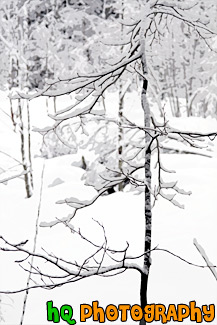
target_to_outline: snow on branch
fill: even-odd
[[[217,282],[217,275],[216,266],[215,266],[210,262],[208,257],[204,249],[198,242],[196,238],[193,241],[194,244],[200,254],[206,263],[207,267],[209,268],[213,275]]]
[[[76,231],[72,225],[67,224],[67,227],[74,233],[78,235],[81,239],[89,244],[92,248],[92,253],[80,263],[73,261],[69,261],[53,254],[46,252],[43,248],[44,254],[32,252],[25,248],[26,242],[15,244],[8,242],[4,237],[0,236],[3,243],[0,247],[0,251],[23,253],[27,256],[21,260],[17,262],[24,271],[29,272],[29,270],[22,264],[33,257],[42,267],[32,265],[30,261],[32,279],[35,285],[31,285],[26,288],[10,291],[3,292],[10,294],[24,291],[35,288],[40,288],[51,289],[65,284],[79,281],[79,280],[93,276],[112,276],[123,272],[128,269],[133,269],[142,272],[142,268],[134,260],[141,258],[144,254],[137,256],[132,256],[127,254],[127,253],[130,244],[126,243],[126,248],[119,250],[111,249],[108,245],[105,229],[98,221],[96,221],[103,231],[104,239],[102,244],[97,244],[82,235],[80,228]],[[52,271],[42,271],[43,264],[39,262],[41,261],[52,266]]]
[[[30,168],[28,168],[28,169],[21,172],[20,173],[9,176],[2,179],[0,179],[0,184],[2,183],[6,183],[11,180],[18,178],[25,175],[26,173],[27,175],[30,171]]]
[[[108,245],[105,229],[98,221],[96,221],[102,229],[104,236],[104,242],[101,244],[97,244],[87,238],[82,234],[80,229],[76,230],[72,225],[67,224],[67,226],[72,232],[76,234],[93,248],[93,252],[80,263],[74,261],[70,261],[57,256],[55,254],[46,252],[43,248],[44,254],[32,252],[25,248],[27,241],[15,244],[8,242],[4,237],[0,236],[0,240],[4,243],[0,246],[0,250],[4,252],[15,252],[24,254],[27,256],[20,261],[16,261],[23,270],[29,273],[29,269],[21,264],[33,257],[37,262],[41,261],[48,265],[53,266],[52,271],[42,271],[41,267],[33,265],[30,262],[33,285],[29,285],[28,287],[10,291],[0,291],[0,293],[9,294],[17,293],[36,288],[52,289],[66,284],[76,282],[85,278],[96,276],[101,276],[110,277],[124,272],[129,269],[137,270],[138,272],[142,273],[143,269],[138,262],[133,262],[143,257],[150,252],[146,252],[137,256],[132,256],[127,254],[127,253],[130,244],[126,243],[126,248],[119,250],[111,249]],[[210,263],[202,247],[197,242],[195,238],[194,244],[205,260],[207,265],[198,265],[166,249],[160,248],[157,246],[150,250],[153,252],[156,251],[161,251],[169,254],[185,263],[198,268],[210,268],[210,269],[217,280],[216,266]]]

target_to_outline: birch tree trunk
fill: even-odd
[[[27,99],[26,103],[27,131],[26,137],[27,139],[26,143],[27,141],[26,149],[24,145],[24,147],[26,151],[26,155],[25,160],[27,165],[28,164],[30,169],[29,173],[27,175],[28,180],[28,184],[26,184],[26,188],[29,187],[32,196],[33,182],[32,165],[31,142],[31,128],[30,115],[29,102]],[[28,10],[26,1],[23,5],[23,16],[21,28],[22,28],[22,46],[21,50],[22,52],[22,56],[25,57],[25,55],[28,49],[29,33],[28,18]],[[21,89],[23,87],[27,89],[28,92],[29,88],[29,67],[27,62],[21,75],[20,85]],[[27,197],[29,197],[28,194],[27,192]],[[23,140],[25,141],[25,136]]]
[[[21,153],[23,168],[25,172],[24,179],[25,183],[26,195],[28,199],[32,196],[33,178],[32,174],[31,155],[31,143],[30,122],[30,118],[29,105],[30,104],[26,103],[26,110],[24,109],[23,100],[18,99],[18,109],[19,123],[21,146]],[[16,60],[16,66],[14,63],[13,71],[17,70],[11,74],[13,79],[13,74],[16,78],[16,80],[12,79],[12,85],[20,88],[21,89],[28,88],[28,80],[29,76],[28,65],[25,61],[20,59],[20,57],[25,59],[25,55],[28,42],[28,20],[27,22],[28,14],[26,4],[25,2],[22,7],[23,13],[22,19],[18,17],[20,36],[19,42],[21,43],[19,55]],[[23,126],[27,122],[27,127]]]
[[[28,198],[30,198],[32,196],[31,185],[30,176],[28,171],[27,156],[26,158],[25,143],[24,130],[23,117],[22,108],[21,99],[18,99],[18,108],[20,120],[20,127],[21,145],[21,152],[23,168],[25,172],[24,178],[25,182],[25,186],[27,197]]]
[[[17,62],[17,58],[13,56],[10,56],[10,74],[9,89],[11,90],[14,88],[12,87],[17,87],[17,72],[18,74],[17,68],[18,64]],[[16,128],[15,113],[14,114],[12,99],[9,99],[10,103],[10,111],[12,123],[13,124],[14,132],[16,132]]]
[[[12,99],[9,99],[10,103],[10,107],[11,119],[13,124],[14,132],[16,132],[16,121],[15,123],[13,108]]]
[[[171,66],[172,70],[171,71],[172,75],[173,85],[171,88],[173,98],[174,106],[174,111],[175,117],[180,117],[181,115],[179,101],[179,97],[178,99],[179,94],[177,94],[176,74],[175,56],[174,39],[174,34],[172,31],[171,48]]]
[[[31,142],[31,124],[30,115],[29,102],[28,99],[26,103],[27,113],[27,124],[28,140],[28,149],[27,147],[28,152],[28,156],[30,168],[29,176],[30,175],[31,184],[32,190],[34,186],[33,185],[33,181],[32,164],[32,155],[31,151],[32,147]]]
[[[193,72],[195,59],[196,51],[198,49],[196,49],[198,45],[198,39],[195,39],[194,42],[193,47],[193,51],[191,63],[190,72],[191,76],[193,76]],[[194,115],[193,113],[193,109],[192,105],[193,101],[191,101],[193,100],[189,101],[189,105],[187,107],[187,116],[189,117]],[[193,77],[190,77],[189,84],[189,98],[193,97],[192,96],[193,88]]]
[[[122,162],[123,144],[123,129],[122,125],[123,121],[123,114],[124,100],[124,96],[122,95],[122,91],[123,87],[122,80],[120,80],[119,87],[119,100],[118,119],[118,158],[118,167],[121,173],[123,164]],[[118,186],[118,190],[121,191],[123,191],[123,182],[121,182]]]
[[[123,122],[123,115],[124,101],[123,86],[123,82],[120,78],[119,83],[119,98],[118,117],[118,128],[119,126],[118,135],[118,167],[121,173],[122,169],[122,162],[123,142],[123,130],[122,126]],[[122,0],[121,3],[121,12],[120,17],[123,21],[124,17],[124,0]],[[118,186],[118,190],[121,191],[123,191],[123,182],[121,182]],[[123,39],[123,24],[121,24],[121,39]],[[121,46],[121,52],[123,52],[123,46]]]
[[[55,95],[53,98],[54,108],[54,114],[58,113],[57,112],[57,108],[56,99],[57,99]]]
[[[102,7],[102,18],[105,19],[106,19],[106,0],[103,0]]]
[[[143,271],[141,274],[140,297],[140,304],[143,310],[147,304],[147,295],[149,272],[151,264],[151,239],[152,221],[151,198],[151,151],[150,144],[151,138],[150,134],[146,132],[145,135],[145,206],[144,210],[145,214],[145,229],[144,258]],[[142,55],[141,59],[143,74],[144,77],[142,90],[141,99],[142,108],[144,112],[144,126],[148,128],[150,127],[150,121],[151,117],[149,104],[147,99],[147,95],[148,81],[146,78],[147,74],[147,68],[145,48],[145,42],[146,22],[148,11],[148,5],[147,8],[142,8],[146,14],[143,19],[143,22],[141,30],[140,38]],[[147,324],[144,318],[140,321],[140,325]],[[146,0],[147,4],[148,4],[149,0]]]

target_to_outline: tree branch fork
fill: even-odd
[[[93,249],[93,253],[92,253],[80,263],[73,261],[69,261],[46,251],[42,249],[44,253],[33,252],[24,247],[28,241],[15,244],[8,241],[2,236],[0,236],[1,244],[0,251],[24,254],[25,257],[16,261],[22,269],[30,274],[32,284],[25,288],[10,291],[9,289],[5,291],[1,290],[0,293],[7,294],[13,294],[36,288],[51,289],[71,283],[79,281],[85,278],[89,278],[94,276],[111,277],[129,270],[134,270],[142,274],[146,271],[142,266],[142,260],[145,256],[150,254],[150,252],[145,252],[137,256],[128,255],[129,244],[127,241],[125,249],[120,250],[116,250],[109,247],[107,238],[104,226],[97,221],[96,221],[103,231],[104,237],[104,241],[100,246],[87,238],[82,234],[80,229],[76,230],[72,226],[66,225],[70,230],[78,235],[81,239],[89,244]],[[189,261],[182,257],[166,249],[160,248],[157,246],[151,249],[151,252],[163,252],[168,254],[191,266],[199,268],[207,268],[216,273],[216,266],[210,263],[210,266],[206,260],[206,265],[199,265]],[[31,264],[28,260],[34,256],[34,260],[41,266]],[[52,270],[53,271],[41,270],[41,268],[47,269],[47,263]],[[23,265],[26,261],[30,267],[31,265],[31,273],[28,267]]]

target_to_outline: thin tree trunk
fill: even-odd
[[[193,73],[193,68],[195,57],[196,52],[196,48],[198,44],[198,40],[197,39],[194,41],[193,48],[193,53],[192,57],[193,55],[191,62],[191,69],[190,71],[191,75],[195,75]],[[193,78],[191,77],[189,81],[189,97],[191,98],[193,90]],[[192,116],[194,115],[193,112],[192,102],[190,106],[189,104],[188,110],[189,112],[188,116]]]
[[[9,82],[9,89],[12,90],[13,88],[18,86],[18,72],[19,70],[18,65],[18,61],[16,57],[11,56],[10,59],[10,72],[11,78]],[[16,127],[15,114],[13,108],[13,103],[11,97],[10,100],[10,110],[12,123],[14,128],[14,132],[16,132]]]
[[[172,40],[171,51],[172,59],[171,57],[172,63],[172,71],[173,87],[171,87],[171,88],[173,95],[172,95],[173,97],[175,117],[180,117],[180,107],[178,97],[176,83],[176,73],[175,58],[174,41],[174,34],[172,31]]]
[[[173,88],[172,86],[170,87],[171,93],[171,105],[172,103],[171,107],[171,111],[173,116],[176,116],[176,109],[174,97]]]
[[[118,128],[119,126],[118,135],[118,167],[121,173],[123,163],[122,163],[123,143],[123,127],[122,129],[123,117],[124,100],[123,87],[123,83],[121,79],[119,81],[119,99],[118,118]],[[123,19],[124,17],[124,0],[122,0],[121,3],[121,11],[120,18]],[[124,185],[122,181],[118,186],[118,190],[120,191],[124,191],[123,190]],[[121,40],[123,40],[123,24],[121,24]],[[121,46],[121,52],[123,52],[123,46]]]
[[[180,110],[178,96],[176,89],[177,89],[176,86],[176,74],[175,59],[173,58],[172,61],[173,62],[172,66],[173,66],[172,70],[173,86],[174,87],[171,87],[173,93],[173,97],[174,107],[175,117],[180,117]],[[172,54],[174,57],[174,51],[173,49],[172,53]],[[172,47],[173,48],[173,44]]]
[[[177,95],[176,94],[176,98],[175,96],[176,100],[177,113],[177,117],[181,117],[181,113],[179,99]]]
[[[190,109],[189,108],[189,102],[188,91],[186,81],[186,66],[185,62],[182,63],[183,69],[183,77],[185,81],[185,86],[184,84],[185,91],[186,107],[186,115],[189,116]]]
[[[16,121],[15,123],[13,108],[12,100],[10,97],[10,107],[11,119],[13,124],[14,130],[15,133],[16,131]]]
[[[151,238],[152,222],[151,199],[151,149],[149,145],[151,139],[150,135],[146,131],[145,138],[146,147],[145,156],[145,239],[144,252],[146,252],[144,256],[144,267],[143,272],[141,275],[141,281],[140,294],[141,306],[143,310],[147,303],[147,294],[148,284],[149,272],[151,264],[150,254],[151,248]],[[145,121],[145,127],[150,127],[150,110],[146,95],[148,84],[147,80],[144,80],[143,84],[142,95],[142,107],[144,111]],[[143,319],[140,324],[145,324],[145,320]]]
[[[21,99],[18,99],[18,109],[17,109],[20,121],[17,123],[15,122],[12,102],[10,99],[10,106],[12,122],[15,129],[17,125],[20,127],[21,147],[21,152],[22,162],[23,168],[25,172],[24,177],[26,193],[29,199],[32,195],[32,190],[31,183],[33,186],[32,174],[31,169],[31,144],[30,125],[30,121],[29,108],[27,103],[27,118],[28,124],[27,128],[28,132],[28,146],[26,147],[27,141],[26,143],[25,137],[24,122]],[[10,68],[11,76],[10,85],[10,89],[13,89],[13,87],[18,87],[22,89],[26,87],[28,88],[28,73],[29,69],[28,64],[25,64],[25,68],[24,68],[21,60],[16,56],[11,56]],[[23,16],[21,21],[20,19],[21,43],[22,45],[19,53],[21,58],[25,58],[25,54],[27,49],[29,32],[28,29],[28,24],[27,17],[28,19],[27,3],[24,3],[22,8],[23,10]],[[19,21],[18,15],[17,17],[18,21]],[[28,150],[28,153],[25,151]]]
[[[48,97],[46,97],[46,108],[47,114],[49,114],[49,110]]]
[[[26,103],[27,109],[27,121],[28,125],[27,129],[28,133],[28,156],[29,160],[30,170],[29,175],[30,173],[31,186],[33,190],[34,185],[33,187],[33,180],[32,167],[32,163],[31,146],[31,128],[30,115],[29,106],[29,102],[28,99]]]
[[[106,109],[105,96],[105,92],[104,95],[102,97],[102,102],[105,113],[106,115]]]
[[[33,252],[34,254],[36,250],[37,240],[38,234],[39,220],[40,215],[42,198],[43,182],[44,176],[45,162],[44,162],[42,170],[41,179],[41,185],[39,203],[38,208],[36,221],[35,228],[34,244],[33,248]],[[27,289],[25,293],[23,304],[22,314],[21,316],[20,325],[23,325],[24,317],[25,315],[27,302],[29,290],[29,286],[31,279],[31,273],[33,268],[34,256],[31,257],[31,258],[29,274],[28,273],[27,286],[26,284]]]
[[[29,181],[31,185],[31,192],[33,188],[33,180],[32,167],[31,146],[31,129],[29,103],[28,99],[26,102],[27,123],[27,148],[28,162],[30,170],[28,174]],[[22,51],[23,49],[23,56],[28,50],[29,33],[28,18],[28,14],[29,16],[27,4],[26,2],[23,7],[24,12],[23,23],[23,46]],[[26,87],[27,91],[28,91],[30,87],[29,80],[29,67],[27,62],[25,69],[23,79],[23,86]]]
[[[119,126],[118,135],[118,167],[121,173],[122,169],[122,161],[123,143],[123,130],[122,126],[123,114],[123,108],[124,96],[122,96],[122,91],[123,87],[122,82],[120,79],[119,90],[119,101],[118,120],[118,128]],[[123,191],[123,182],[121,182],[118,186],[118,190],[121,191]]]
[[[54,107],[54,112],[56,115],[57,109],[56,100],[56,96],[53,97]]]
[[[170,69],[168,65],[168,63],[166,63],[166,67],[165,71],[164,80],[166,80],[166,84],[167,86],[166,88],[168,89],[167,92],[168,97],[171,111],[171,113],[174,117],[175,115],[175,108],[174,99],[173,90],[171,85],[170,74]]]
[[[105,19],[106,19],[106,0],[103,0],[102,7],[102,18]]]
[[[18,108],[20,120],[20,127],[21,145],[21,152],[23,168],[25,172],[24,179],[25,183],[25,187],[27,196],[27,198],[30,198],[32,196],[31,185],[29,174],[27,171],[28,171],[28,167],[26,158],[25,149],[25,145],[24,130],[23,119],[22,110],[21,99],[18,99]]]
[[[150,144],[151,138],[150,134],[146,132],[145,135],[145,145],[146,143],[145,152],[145,213],[145,229],[144,260],[143,271],[141,275],[140,298],[140,303],[143,310],[147,304],[147,294],[149,274],[151,263],[151,240],[152,232],[151,234],[152,226],[152,221],[151,198],[151,151]],[[148,82],[145,78],[147,74],[147,69],[145,47],[145,31],[141,31],[141,46],[142,56],[141,60],[144,78],[142,92],[141,97],[142,108],[144,112],[144,123],[145,127],[150,127],[150,121],[151,117],[149,104],[147,99],[147,95]],[[147,324],[144,318],[140,321],[140,325]],[[144,22],[145,26],[145,20]]]

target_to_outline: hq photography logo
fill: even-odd
[[[62,305],[60,309],[59,309],[53,305],[53,301],[49,301],[46,303],[47,307],[47,320],[54,323],[58,323],[62,320],[71,325],[88,322],[89,319],[99,323],[112,322],[118,320],[125,323],[128,319],[137,322],[144,318],[147,323],[151,323],[154,321],[158,321],[163,324],[165,324],[171,321],[182,322],[188,318],[190,322],[200,323],[204,322],[211,323],[215,318],[215,304],[207,305],[202,305],[201,308],[197,306],[195,301],[189,302],[189,305],[183,304],[170,304],[167,309],[163,304],[151,304],[145,306],[144,310],[138,305],[121,304],[117,306],[110,304],[105,309],[99,306],[99,301],[92,301],[92,306],[88,304],[80,304],[80,320],[77,317],[73,318],[73,308],[69,305]]]

